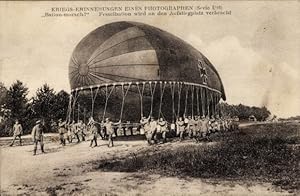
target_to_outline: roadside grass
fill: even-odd
[[[241,180],[249,180],[254,181],[269,182],[291,192],[300,190],[300,124],[286,124],[280,123],[274,124],[254,125],[246,127],[238,131],[221,134],[221,133],[216,134],[211,137],[212,142],[216,142],[216,145],[209,145],[190,144],[177,146],[177,148],[175,143],[173,149],[160,147],[161,148],[154,147],[137,153],[133,153],[129,156],[123,159],[117,160],[102,160],[97,167],[102,170],[107,171],[130,172],[136,172],[140,171],[168,176],[187,177],[192,177],[208,179]]]

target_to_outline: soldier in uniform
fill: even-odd
[[[66,145],[65,136],[65,135],[67,132],[67,131],[65,127],[66,123],[64,122],[61,121],[63,120],[59,119],[59,123],[58,124],[59,128],[58,129],[60,141],[61,142],[60,145],[61,143],[64,147]]]
[[[150,121],[147,121],[145,125],[144,123],[144,128],[146,139],[148,143],[148,145],[151,145],[152,135],[152,133],[150,131]]]
[[[32,136],[34,144],[34,151],[33,155],[36,155],[37,147],[38,143],[40,143],[40,146],[42,153],[45,153],[44,150],[43,138],[44,132],[44,126],[42,125],[40,120],[38,120],[37,122],[36,120],[36,125],[33,127],[32,132]]]
[[[188,134],[190,138],[193,138],[193,133],[195,129],[196,120],[195,122],[194,117],[189,116],[188,129]]]
[[[149,120],[150,119],[143,116],[140,121],[140,134],[143,135],[145,134],[145,126],[144,128],[145,124],[147,124]]]
[[[13,146],[14,142],[18,136],[20,142],[20,146],[22,146],[22,141],[21,137],[23,133],[23,129],[21,124],[20,124],[18,120],[16,120],[14,125],[13,128],[13,140],[11,144],[9,145],[12,146]]]
[[[182,117],[179,117],[179,118],[176,123],[178,131],[179,131],[180,140],[181,142],[184,138],[185,126],[184,120],[183,122]]]
[[[151,140],[153,139],[155,144],[156,142],[157,144],[157,138],[156,134],[157,130],[157,122],[152,116],[150,122],[150,126],[149,130],[150,128]]]
[[[95,121],[90,121],[89,123],[90,127],[91,137],[90,147],[92,147],[94,141],[95,144],[94,147],[98,146],[97,145],[97,139],[98,129],[96,125],[95,126]]]
[[[71,125],[71,129],[72,133],[76,136],[77,140],[77,143],[81,142],[80,141],[79,135],[79,131],[78,124],[74,122],[76,121],[74,119]]]
[[[104,124],[104,126],[106,129],[108,136],[109,144],[108,142],[108,147],[112,147],[114,146],[113,142],[113,138],[114,130],[113,125],[116,126],[121,124],[121,121],[117,122],[118,123],[113,123],[113,122],[108,119],[110,118],[106,118],[106,120]]]
[[[208,138],[209,136],[209,126],[210,128],[209,121],[209,116],[202,116],[202,120],[201,125],[202,123],[201,130],[202,138],[206,139],[206,140],[210,138]]]
[[[86,125],[82,122],[84,121],[80,120],[79,121],[77,125],[78,133],[78,137],[81,136],[83,142],[84,140],[85,142],[85,138],[86,134],[85,131]]]
[[[164,144],[167,140],[167,131],[168,133],[167,121],[166,121],[162,118],[160,118],[158,122],[159,128],[160,126],[161,136]]]

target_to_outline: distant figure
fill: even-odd
[[[16,120],[14,125],[13,128],[13,140],[11,144],[9,145],[12,146],[13,146],[14,142],[18,136],[20,142],[20,146],[22,146],[22,141],[21,137],[23,133],[23,129],[21,125],[18,120]]]
[[[71,124],[71,129],[72,133],[76,136],[77,140],[77,143],[81,142],[80,141],[79,134],[79,129],[77,123],[76,124],[74,119]]]
[[[149,119],[143,116],[140,121],[140,126],[141,126],[140,130],[140,134],[143,135],[145,134],[145,127],[144,126],[148,123]]]
[[[182,117],[179,117],[179,118],[176,123],[177,125],[177,129],[179,133],[180,140],[181,142],[184,138],[185,127],[185,123],[182,119]]]
[[[37,122],[36,120],[36,125],[33,127],[32,132],[32,136],[34,144],[34,151],[33,155],[36,155],[37,147],[38,143],[40,143],[40,145],[42,153],[45,153],[44,150],[43,138],[44,132],[44,126],[42,125],[40,120],[38,120]]]
[[[60,141],[61,142],[60,145],[61,143],[64,147],[66,145],[65,136],[67,132],[66,128],[65,127],[66,123],[64,122],[61,121],[63,120],[59,119],[59,123],[58,124],[59,128],[58,129]]]
[[[114,130],[113,125],[120,125],[121,123],[121,121],[117,122],[118,123],[114,123],[108,118],[106,118],[104,125],[104,126],[106,129],[108,136],[108,147],[112,147],[114,146],[113,139]]]
[[[152,141],[154,138],[154,143],[157,143],[157,137],[155,137],[157,129],[157,122],[152,116],[150,122],[150,128],[149,126],[151,138]]]
[[[86,135],[85,131],[86,127],[85,122],[84,124],[82,120],[79,120],[79,121],[77,125],[78,133],[78,137],[81,136],[82,141],[85,141],[85,137]]]
[[[97,145],[97,139],[98,129],[95,123],[95,121],[91,121],[90,124],[91,138],[92,138],[90,143],[90,147],[92,147],[94,141],[95,144],[94,147],[98,146]]]
[[[161,136],[164,144],[167,140],[167,131],[168,133],[167,121],[166,121],[162,118],[160,118],[158,124],[160,126]]]

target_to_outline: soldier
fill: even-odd
[[[188,127],[188,134],[190,138],[193,138],[194,134],[193,134],[195,130],[196,121],[195,121],[194,117],[190,117],[189,115],[189,120],[188,125],[189,129]]]
[[[209,121],[209,116],[202,116],[201,125],[202,125],[201,128],[201,132],[202,136],[204,139],[208,139],[209,135],[209,126],[210,128]]]
[[[94,147],[98,146],[97,145],[97,137],[98,129],[95,123],[95,121],[90,121],[90,122],[89,126],[90,124],[91,138],[90,147],[92,147],[94,141],[95,144]]]
[[[72,134],[76,136],[77,140],[77,143],[81,142],[80,141],[79,135],[79,131],[78,124],[74,122],[76,121],[74,119],[71,124],[71,128]]]
[[[170,126],[171,134],[170,133],[171,137],[175,137],[177,135],[176,130],[176,125],[174,121],[175,120],[173,120]]]
[[[40,143],[40,145],[42,153],[45,153],[44,150],[43,138],[44,130],[44,126],[42,125],[40,120],[38,120],[37,122],[36,120],[36,125],[33,127],[32,132],[32,136],[34,144],[34,151],[33,155],[36,155],[37,147],[38,143]]]
[[[81,136],[83,142],[84,141],[85,141],[86,132],[85,134],[86,125],[82,122],[84,121],[80,120],[79,121],[77,125],[78,133],[78,137]]]
[[[157,129],[157,122],[152,116],[150,122],[150,126],[149,130],[150,128],[151,140],[154,139],[154,143],[157,143],[157,136],[155,137]]]
[[[140,121],[140,126],[141,126],[140,130],[140,134],[143,135],[145,134],[145,126],[144,128],[145,124],[147,124],[149,120],[150,119],[143,116]]]
[[[164,143],[168,140],[166,138],[167,136],[168,129],[167,125],[167,121],[166,121],[162,118],[160,118],[158,122],[158,124],[160,128],[161,136],[163,140],[163,144]]]
[[[152,135],[152,133],[150,131],[150,121],[147,121],[145,125],[144,123],[144,128],[146,139],[148,143],[148,145],[151,145]]]
[[[14,142],[18,136],[20,142],[20,146],[22,146],[22,141],[21,137],[23,133],[23,129],[21,125],[18,120],[16,120],[14,125],[13,128],[13,140],[11,144],[9,145],[12,146],[13,146]]]
[[[113,138],[114,130],[113,125],[115,125],[116,126],[121,124],[121,121],[120,121],[116,123],[111,122],[108,117],[107,119],[106,117],[106,120],[104,124],[105,127],[108,135],[108,141],[109,139],[108,147],[112,146],[111,147],[115,146],[114,145],[113,142]]]
[[[185,126],[184,120],[183,122],[182,117],[179,117],[179,118],[176,123],[178,131],[179,131],[180,140],[181,142],[184,138]]]
[[[66,123],[64,121],[63,123],[61,119],[59,119],[59,123],[58,124],[59,128],[58,129],[60,141],[63,146],[65,146],[66,142],[65,141],[65,135],[67,132],[66,128],[65,127]]]

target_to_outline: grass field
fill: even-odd
[[[98,169],[106,171],[129,172],[137,172],[142,171],[151,174],[153,173],[165,176],[196,177],[196,178],[237,181],[243,180],[272,183],[274,185],[290,192],[299,191],[300,187],[300,125],[296,123],[278,123],[272,124],[253,125],[245,127],[238,131],[228,133],[212,135],[212,141],[203,145],[191,145],[179,146],[173,149],[154,147],[137,153],[132,153],[127,157],[119,160],[111,159],[102,160],[98,162]]]

